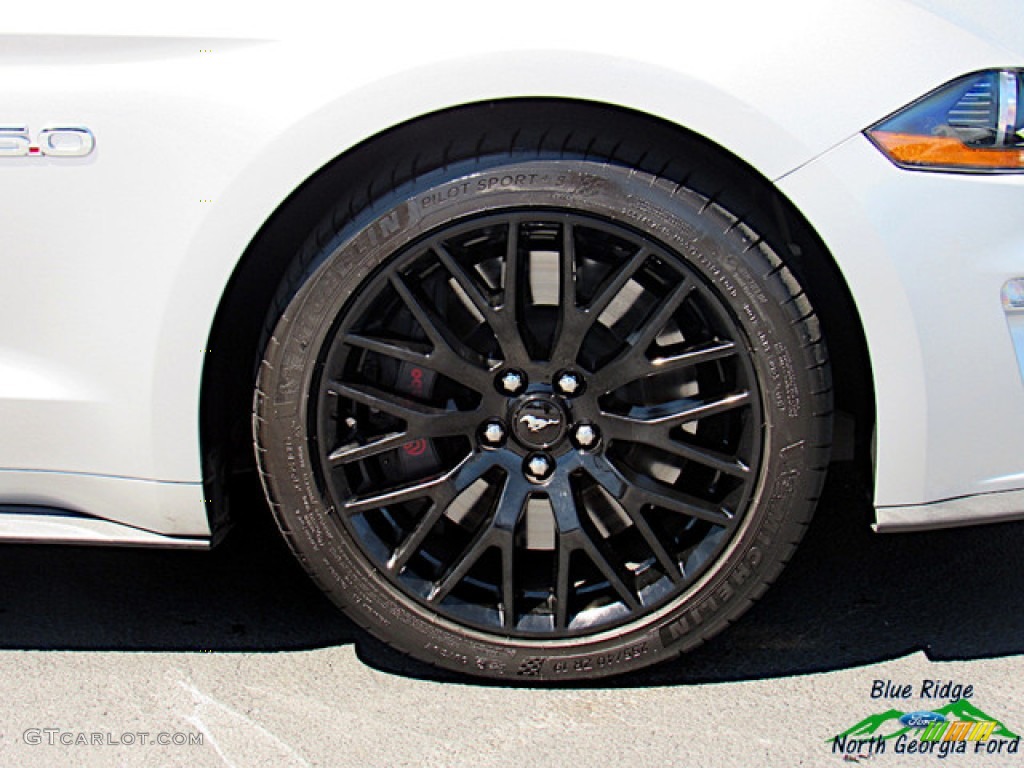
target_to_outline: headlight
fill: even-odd
[[[1021,70],[997,70],[977,73],[955,80],[868,129],[865,133],[885,155],[898,166],[910,169],[973,172],[1024,172],[1024,105],[1021,100],[1024,74]]]

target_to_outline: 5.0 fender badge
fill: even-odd
[[[82,157],[91,153],[95,146],[95,138],[90,130],[82,126],[49,126],[39,131],[34,142],[27,126],[10,126],[0,125],[0,157],[46,156],[51,157]]]

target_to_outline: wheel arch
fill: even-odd
[[[562,150],[624,164],[683,182],[739,214],[758,231],[768,233],[804,286],[818,312],[832,358],[836,410],[851,417],[839,422],[834,455],[855,460],[869,473],[875,410],[870,361],[861,322],[848,288],[831,253],[802,214],[770,181],[723,147],[680,126],[642,112],[595,102],[546,98],[479,102],[428,114],[389,129],[344,152],[302,183],[269,217],[246,248],[223,293],[214,318],[208,346],[226,352],[209,358],[203,369],[200,396],[200,443],[204,486],[212,530],[217,531],[233,516],[229,507],[236,479],[245,484],[255,477],[250,427],[254,380],[267,316],[278,311],[274,299],[296,252],[327,216],[344,217],[363,209],[378,193],[372,182],[385,169],[393,185],[475,153],[511,150],[525,154]]]

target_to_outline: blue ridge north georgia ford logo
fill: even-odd
[[[970,701],[974,693],[973,686],[965,686],[948,682],[929,680],[922,683],[917,698],[924,700],[956,698],[948,703],[932,708],[919,708],[908,711],[892,708],[868,716],[829,739],[833,754],[843,754],[845,759],[860,759],[891,752],[901,754],[930,755],[941,758],[957,754],[1004,756],[1019,754],[1020,736],[999,719],[988,714]],[[875,680],[871,693],[872,698],[908,699],[913,697],[916,688],[910,684],[895,686],[889,681]]]

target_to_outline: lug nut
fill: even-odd
[[[554,470],[555,464],[551,458],[544,454],[534,454],[526,458],[524,466],[525,473],[530,480],[537,482],[543,481],[550,477]]]
[[[504,442],[506,435],[504,426],[499,421],[491,421],[484,424],[480,432],[481,441],[490,447],[498,447]]]
[[[584,383],[581,377],[577,374],[570,372],[566,372],[559,375],[555,383],[555,387],[560,394],[571,397],[580,393],[583,389]]]
[[[573,441],[579,449],[588,449],[593,447],[600,441],[600,435],[597,427],[589,424],[580,424],[573,429],[572,436]]]
[[[521,393],[526,389],[527,381],[525,374],[515,370],[509,370],[499,375],[497,382],[498,388],[503,394],[515,396]]]

